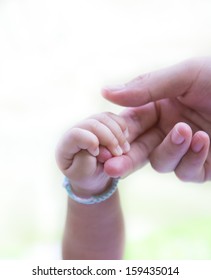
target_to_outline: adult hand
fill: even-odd
[[[199,59],[192,59],[162,70],[142,75],[131,81],[123,85],[113,88],[105,88],[102,93],[105,98],[114,103],[128,107],[133,107],[124,110],[121,115],[126,119],[129,129],[131,148],[130,152],[126,155],[119,157],[109,159],[105,164],[105,171],[111,176],[125,176],[139,168],[149,160],[152,166],[159,172],[167,172],[174,171],[179,178],[184,181],[203,182],[211,179],[211,152],[210,147],[211,125],[211,58],[203,58]]]

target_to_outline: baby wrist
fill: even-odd
[[[99,203],[106,200],[113,195],[114,192],[116,191],[119,178],[111,178],[103,190],[104,191],[99,192],[99,191],[94,194],[89,195],[82,192],[83,193],[74,190],[69,179],[66,176],[64,179],[63,186],[66,190],[68,194],[69,197],[73,200],[79,203],[88,205],[93,204]]]
[[[108,179],[103,179],[103,180],[99,182],[94,185],[94,183],[89,184],[91,183],[86,182],[86,184],[82,183],[82,185],[74,182],[70,179],[69,180],[71,183],[72,192],[77,196],[84,198],[88,198],[94,195],[99,195],[105,191],[106,189],[110,188],[110,186],[112,182],[112,178],[106,178]]]

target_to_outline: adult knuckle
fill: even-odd
[[[138,76],[134,79],[134,82],[138,82],[141,81],[142,83],[149,80],[151,77],[152,73],[149,72],[149,73],[142,74]]]
[[[151,157],[150,159],[150,163],[153,169],[160,173],[165,173],[166,171],[166,170],[165,166],[164,166],[162,161],[157,157]]]
[[[183,172],[179,171],[175,171],[175,175],[178,176],[176,177],[182,181],[187,182],[190,180],[187,175],[188,174],[186,174]]]
[[[175,150],[171,145],[164,145],[163,148],[163,152],[168,158],[172,160],[177,158],[178,156],[178,152],[176,151]]]
[[[199,180],[196,180],[196,176],[192,173],[188,172],[183,168],[179,169],[181,168],[175,170],[175,174],[177,177],[179,179],[184,182],[196,182]]]

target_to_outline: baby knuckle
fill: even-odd
[[[122,132],[123,131],[117,131],[116,134],[116,136],[120,144],[124,144],[126,142],[126,138]]]
[[[74,138],[74,139],[78,137],[79,132],[78,128],[73,128],[66,133],[67,138]]]
[[[116,137],[114,136],[112,136],[111,139],[110,144],[111,142],[111,146],[115,147],[119,145],[119,143]]]
[[[104,113],[100,114],[101,119],[105,121],[107,121],[110,117],[110,113],[108,112],[102,112]]]
[[[126,122],[124,118],[111,112],[107,112],[108,115],[118,123],[122,130],[124,130],[128,127],[127,126]]]
[[[112,148],[115,147],[116,147],[120,144],[119,143],[115,136],[113,135],[112,135],[108,138],[107,139],[107,144],[106,145]]]
[[[118,115],[118,122],[120,126],[123,131],[126,130],[127,126],[127,124],[124,118],[123,117],[119,117]]]
[[[91,130],[95,131],[99,129],[99,122],[95,119],[90,119],[89,121],[89,125],[91,129]]]

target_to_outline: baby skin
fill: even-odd
[[[59,167],[62,172],[70,181],[74,194],[82,198],[87,198],[94,195],[99,195],[111,187],[113,178],[108,175],[105,168],[106,161],[112,157],[117,157],[128,153],[130,149],[130,145],[127,140],[129,135],[127,124],[124,118],[112,113],[107,112],[92,116],[80,122],[65,133],[58,145],[56,152],[56,160]],[[65,228],[63,242],[63,259],[120,259],[123,257],[124,245],[124,226],[118,190],[109,198],[101,203],[90,205],[85,205],[68,198],[68,208]]]

